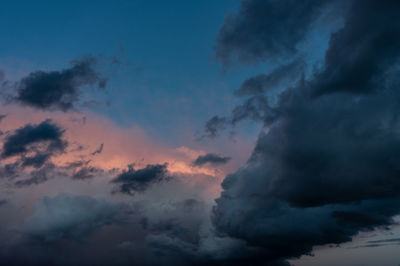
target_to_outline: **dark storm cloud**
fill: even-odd
[[[106,84],[106,80],[99,75],[93,68],[96,62],[95,58],[91,57],[86,57],[78,61],[74,61],[72,67],[70,68],[58,71],[36,71],[23,78],[17,85],[17,95],[14,99],[21,103],[40,109],[59,109],[63,111],[66,111],[74,107],[74,103],[78,102],[81,92],[81,88],[88,85],[92,86],[97,83],[99,88],[104,88]]]
[[[381,88],[386,81],[388,75],[395,73],[388,73],[397,61],[398,64],[400,44],[400,21],[396,17],[400,10],[398,2],[390,0],[382,4],[377,4],[376,1],[355,2],[343,28],[331,36],[329,48],[325,56],[325,67],[317,76],[311,85],[312,92],[317,95],[334,92],[340,92],[367,93]]]
[[[303,77],[280,93],[276,102],[272,102],[267,90],[257,85],[260,75],[250,79],[255,86],[243,93],[250,96],[243,104],[236,107],[229,117],[219,118],[211,134],[216,135],[219,129],[246,119],[261,121],[264,126],[252,155],[245,167],[225,178],[222,185],[223,191],[214,210],[214,223],[219,233],[246,241],[249,246],[263,249],[261,257],[254,256],[255,262],[283,261],[312,252],[313,246],[350,241],[357,232],[393,224],[392,216],[399,214],[400,164],[399,110],[400,96],[399,89],[400,21],[397,15],[400,11],[400,3],[396,1],[379,2],[355,0],[346,14],[343,28],[331,35],[323,66],[308,77]],[[217,55],[223,60],[236,56],[242,61],[257,56],[263,60],[274,50],[267,46],[255,46],[250,42],[253,32],[257,30],[257,40],[264,41],[263,35],[272,37],[282,31],[282,36],[276,40],[288,39],[286,34],[291,31],[283,16],[284,33],[277,25],[272,31],[260,19],[263,14],[267,24],[270,13],[280,14],[285,5],[273,6],[271,1],[244,1],[238,17],[229,25],[255,25],[244,45],[238,45],[237,39],[246,35],[235,26],[231,31],[242,35],[232,39],[232,46],[227,45],[225,56]],[[272,71],[269,80],[286,80],[283,73]],[[311,21],[299,24],[301,35],[295,38],[301,40],[305,33],[304,26],[308,27]],[[278,57],[292,50],[284,46],[283,50],[277,52]],[[287,8],[287,16],[297,12]],[[261,7],[258,11],[250,8],[257,4]],[[227,31],[227,21],[220,32]],[[261,5],[269,5],[268,10],[263,10]],[[293,21],[303,17],[298,16],[288,20]],[[268,79],[264,76],[263,84],[268,83]],[[287,80],[293,80],[290,71]],[[368,243],[375,246],[380,243]]]
[[[297,50],[296,46],[304,39],[311,25],[318,17],[322,9],[327,5],[328,1],[316,1],[308,0],[304,1],[286,0],[282,1],[270,0],[244,0],[237,14],[229,14],[226,18],[224,23],[217,37],[216,46],[216,57],[226,65],[236,59],[240,62],[245,63],[260,61],[264,59],[273,60],[283,57],[295,54]]]
[[[170,177],[167,170],[167,164],[157,164],[153,165],[148,165],[144,168],[135,170],[133,166],[129,166],[128,170],[123,172],[116,177],[112,182],[118,184],[118,191],[122,193],[130,194],[134,194],[136,192],[142,192],[146,190],[150,186],[153,184],[168,180]]]
[[[20,160],[23,167],[28,166],[39,168],[47,162],[52,155],[64,152],[67,145],[67,142],[62,139],[64,131],[50,120],[46,120],[41,123],[36,125],[28,124],[16,130],[5,138],[1,155],[3,158],[7,158],[15,156],[20,156]]]
[[[217,165],[222,165],[228,163],[231,158],[231,157],[222,156],[217,154],[212,153],[208,153],[208,154],[198,156],[193,162],[193,165],[196,166],[202,166],[206,164]]]

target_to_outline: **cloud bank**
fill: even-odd
[[[269,89],[287,78],[288,83],[294,79],[287,66],[280,67],[266,75],[253,77],[243,83],[238,95],[248,97],[244,102],[233,110],[230,116],[211,119],[206,126],[209,135],[217,135],[218,129],[237,124],[240,120],[248,119],[261,122],[264,126],[247,166],[226,177],[222,184],[223,191],[214,209],[214,223],[220,233],[245,241],[249,246],[258,247],[262,250],[254,259],[254,264],[283,263],[287,260],[309,254],[314,246],[348,241],[359,232],[392,224],[392,217],[400,212],[398,205],[400,141],[397,133],[400,127],[398,119],[399,86],[398,71],[400,25],[396,16],[400,9],[398,1],[389,1],[383,5],[376,1],[352,1],[350,8],[343,13],[344,23],[343,27],[331,34],[323,66],[279,92],[277,100],[273,101]],[[224,62],[230,57],[236,57],[241,61],[269,59],[296,53],[296,44],[307,36],[307,32],[321,12],[330,12],[319,2],[298,2],[289,8],[277,1],[253,1],[244,1],[237,16],[226,20],[218,38],[217,49],[227,49],[225,54],[216,54]],[[278,20],[268,14],[282,14],[283,20]],[[307,8],[305,16],[292,14]]]

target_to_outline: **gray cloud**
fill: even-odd
[[[212,153],[208,153],[208,154],[198,156],[193,162],[193,165],[196,166],[202,166],[206,164],[217,165],[222,165],[228,163],[231,159],[231,157],[222,156],[217,154]]]

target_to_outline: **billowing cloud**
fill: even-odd
[[[231,159],[231,157],[223,156],[216,154],[212,153],[208,153],[208,154],[198,156],[193,162],[193,165],[196,166],[202,166],[206,164],[216,165],[220,165],[228,163]]]
[[[249,246],[263,249],[261,257],[254,256],[254,263],[273,261],[283,262],[290,258],[296,258],[311,252],[314,246],[332,243],[337,244],[348,241],[359,232],[394,223],[392,217],[400,212],[398,205],[400,184],[399,179],[400,139],[397,133],[400,127],[398,103],[400,98],[398,71],[400,24],[395,22],[400,6],[396,0],[383,5],[376,1],[363,1],[355,0],[346,14],[343,27],[331,35],[323,66],[289,86],[280,93],[276,101],[272,101],[267,89],[246,90],[248,98],[232,111],[231,115],[218,120],[219,129],[246,119],[263,122],[263,130],[260,134],[253,153],[246,166],[235,173],[227,176],[222,184],[223,191],[214,210],[214,224],[220,233],[246,241]],[[248,44],[227,51],[227,56],[232,54],[244,59],[245,52],[265,59],[272,50],[279,56],[294,50],[282,45],[282,51],[271,49],[261,36],[272,36],[281,29],[276,25],[271,31],[259,18],[275,12],[279,14],[284,8],[290,16],[294,11],[271,1],[244,1],[236,21],[241,21],[243,26],[252,23],[257,32],[257,40],[264,40],[266,47]],[[273,72],[262,80],[262,84],[268,84],[268,80],[286,79],[280,71]],[[305,38],[305,28],[309,23],[300,23],[298,40]],[[286,25],[280,41],[290,32]],[[255,83],[260,80],[260,75],[250,79]],[[294,21],[305,19],[300,16],[289,19]],[[250,9],[257,3],[260,10]],[[238,47],[235,38],[231,47]],[[262,5],[268,5],[268,10],[261,9]],[[241,87],[248,88],[249,80]],[[289,71],[287,79],[293,80]],[[286,23],[284,16],[282,26]]]
[[[73,63],[72,66],[73,67],[58,71],[36,71],[21,79],[21,81],[17,83],[17,93],[15,100],[25,105],[40,109],[60,109],[58,110],[66,111],[73,108],[75,103],[78,101],[81,94],[81,88],[85,86],[92,86],[96,84],[102,89],[106,84],[106,80],[98,73],[93,68],[96,62],[96,59],[92,57],[86,57]]]

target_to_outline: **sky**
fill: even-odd
[[[399,112],[400,4],[396,1],[361,0],[305,1],[288,0],[156,1],[3,1],[0,19],[0,265],[256,265],[279,266],[345,265],[384,266],[400,265],[400,202],[399,187],[400,132]]]

